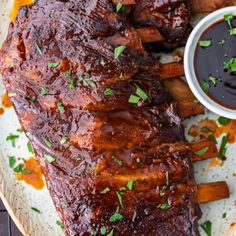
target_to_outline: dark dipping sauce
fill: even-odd
[[[227,63],[233,58],[235,58],[235,64],[236,62],[236,35],[230,35],[230,29],[234,29],[236,26],[236,21],[235,17],[228,23],[223,19],[215,23],[208,28],[201,36],[199,42],[211,40],[211,45],[206,47],[201,47],[199,43],[197,47],[196,47],[194,63],[195,67],[195,72],[199,82],[203,89],[202,82],[205,86],[205,93],[216,102],[221,105],[228,108],[232,109],[236,109],[236,69],[234,73],[231,69],[225,68],[225,63]],[[214,77],[212,82],[211,76]],[[207,85],[209,87],[206,89]],[[235,31],[236,34],[236,28]]]

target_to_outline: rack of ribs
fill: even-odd
[[[18,16],[10,27],[8,36],[0,52],[0,71],[4,78],[4,83],[8,92],[14,95],[12,99],[18,117],[35,150],[46,179],[48,188],[65,227],[66,234],[71,236],[82,235],[142,235],[191,236],[198,235],[198,220],[201,214],[197,201],[197,185],[194,179],[191,145],[185,140],[183,126],[177,110],[177,103],[171,96],[161,81],[161,66],[155,57],[146,51],[143,43],[152,41],[142,32],[151,30],[160,36],[167,45],[181,41],[186,33],[189,23],[190,10],[187,1],[125,1],[124,5],[107,0],[68,1],[64,0],[38,0],[35,4],[21,8]],[[153,14],[159,17],[153,19]]]

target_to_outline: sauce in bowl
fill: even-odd
[[[232,14],[228,14],[222,17],[222,19],[213,24],[204,31],[201,36],[195,51],[194,60],[195,73],[201,87],[206,94],[217,103],[224,107],[236,110],[236,19]]]

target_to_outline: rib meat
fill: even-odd
[[[175,28],[181,35],[187,26],[184,19],[183,25],[177,26],[179,11],[187,19],[188,13],[185,1],[139,1],[130,11],[135,20],[130,20],[122,14],[116,13],[113,3],[107,0],[68,1],[64,0],[38,0],[35,5],[22,8],[15,22],[11,24],[8,36],[0,52],[0,70],[4,77],[4,82],[8,92],[17,94],[12,99],[16,111],[23,128],[27,133],[36,151],[38,159],[46,178],[48,188],[65,227],[66,235],[98,235],[106,228],[107,235],[142,235],[191,236],[198,235],[197,222],[200,213],[195,199],[197,189],[193,174],[193,168],[191,160],[192,153],[189,145],[185,140],[183,127],[176,109],[177,105],[160,82],[158,72],[158,61],[146,52],[135,29],[136,24],[146,25],[145,14],[142,13],[142,7],[149,8],[154,4],[157,8],[161,8],[167,18],[161,22],[155,20],[153,24],[159,24],[172,40],[180,38],[170,32]],[[121,45],[126,47],[118,59],[114,58],[114,49]],[[139,99],[134,104],[130,99],[131,94]],[[167,3],[172,7],[165,10]],[[168,18],[176,15],[172,21]]]

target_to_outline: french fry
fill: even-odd
[[[184,68],[183,63],[174,62],[174,63],[161,64],[160,67],[160,71],[159,71],[161,79],[163,80],[173,78],[179,77],[184,75]]]
[[[186,118],[190,117],[194,115],[203,114],[204,112],[204,107],[197,101],[195,97],[192,93],[189,87],[186,82],[181,79],[177,78],[173,78],[175,79],[163,80],[163,82],[165,86],[169,91],[169,92],[173,98],[177,101],[178,105],[178,109],[179,113],[182,118]]]
[[[142,40],[143,43],[160,42],[164,40],[164,39],[160,33],[157,29],[156,27],[145,27],[141,28],[137,28],[136,31],[139,36]]]
[[[235,4],[236,2],[235,0],[191,0],[192,10],[193,12],[197,13],[212,12],[220,8],[221,8]]]
[[[191,147],[194,154],[192,158],[193,163],[194,162],[206,160],[212,158],[217,157],[219,153],[216,146],[214,141],[212,140],[206,140],[202,141],[194,143],[191,144]],[[207,151],[202,152],[202,154],[198,152],[205,149]]]
[[[226,182],[225,181],[222,181],[218,182],[202,184],[198,185],[197,202],[200,204],[208,203],[210,202],[224,199],[229,198],[230,195],[229,188]]]

